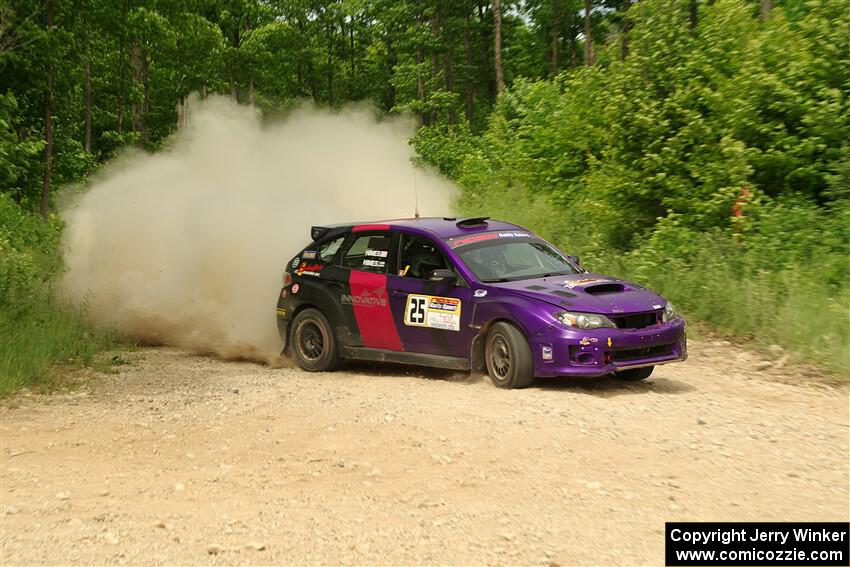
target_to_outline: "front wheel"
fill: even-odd
[[[614,376],[620,379],[628,381],[639,381],[648,378],[652,373],[654,369],[654,366],[646,366],[648,367],[636,368],[615,373]]]
[[[524,388],[529,386],[534,378],[534,370],[531,350],[525,337],[519,329],[507,323],[500,322],[495,324],[487,335],[485,350],[485,360],[489,376],[494,385],[501,388]]]
[[[303,369],[310,372],[320,372],[334,370],[340,362],[335,335],[326,317],[319,310],[310,308],[298,313],[292,324],[291,339],[292,353],[298,365]]]

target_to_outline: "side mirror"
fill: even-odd
[[[568,255],[567,258],[571,261],[578,266],[580,265],[580,260],[578,256],[570,255]]]
[[[449,269],[437,269],[431,271],[429,276],[429,280],[435,282],[455,282],[457,279],[456,275],[453,270]]]

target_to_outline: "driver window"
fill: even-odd
[[[418,236],[401,233],[400,237],[398,275],[404,277],[422,279],[428,279],[433,270],[442,269],[451,269],[450,265],[434,243],[427,239]]]

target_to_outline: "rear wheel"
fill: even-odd
[[[629,381],[639,381],[648,378],[652,373],[654,369],[654,366],[646,366],[648,367],[637,368],[615,373],[614,376],[622,380]]]
[[[503,388],[527,388],[534,380],[534,370],[531,350],[525,337],[519,329],[507,323],[500,322],[495,324],[488,334],[485,347],[485,360],[489,376],[494,385]]]
[[[300,367],[306,371],[317,372],[334,370],[340,363],[335,335],[326,317],[319,310],[310,308],[300,312],[293,321],[291,335],[291,344],[293,356]]]

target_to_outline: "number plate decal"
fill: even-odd
[[[407,298],[404,320],[405,326],[425,327],[453,331],[460,331],[461,299],[447,297],[410,294]]]

